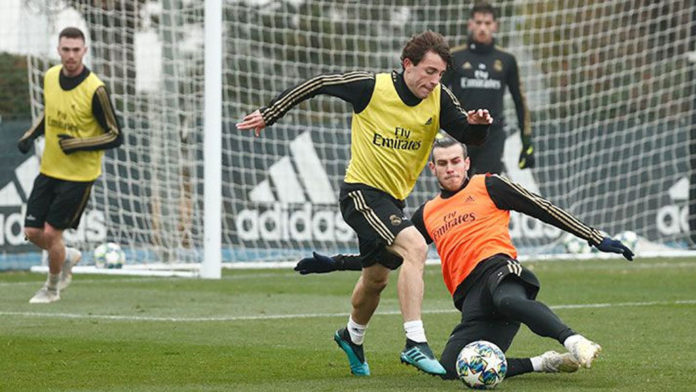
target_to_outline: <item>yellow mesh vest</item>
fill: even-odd
[[[102,135],[104,131],[98,123],[92,112],[92,98],[97,88],[104,84],[92,71],[89,76],[76,87],[69,91],[65,91],[60,87],[59,78],[62,66],[58,65],[51,68],[44,74],[45,130],[45,146],[41,162],[40,172],[54,178],[73,181],[94,181],[101,173],[101,162],[104,151],[77,151],[69,155],[64,154],[59,145],[59,134],[65,134],[79,138],[84,138]]]
[[[427,162],[432,144],[439,129],[440,103],[441,85],[437,86],[431,94],[414,107],[407,106],[399,97],[389,73],[376,74],[374,91],[368,105],[361,113],[353,115],[352,122],[351,149],[351,159],[346,172],[345,182],[365,184],[383,191],[402,201],[410,194],[420,173]]]

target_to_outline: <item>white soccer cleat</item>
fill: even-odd
[[[565,353],[561,354],[555,351],[548,351],[541,355],[541,363],[542,371],[548,373],[556,373],[560,372],[567,373],[576,372],[579,368],[579,364],[571,353]]]
[[[60,295],[58,289],[49,289],[45,284],[29,301],[29,303],[34,304],[43,304],[55,302],[60,300]]]
[[[601,351],[601,346],[587,339],[580,335],[577,340],[569,349],[569,350],[575,358],[581,367],[590,368],[593,360],[598,357],[598,356]]]
[[[80,261],[82,256],[80,251],[76,248],[66,247],[66,258],[63,265],[60,275],[60,279],[58,285],[58,289],[62,290],[66,289],[70,284],[72,280],[72,268]]]

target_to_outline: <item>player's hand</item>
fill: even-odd
[[[632,261],[633,259],[634,253],[620,241],[607,236],[603,238],[601,242],[597,246],[596,244],[597,249],[603,252],[614,253],[622,254],[627,260]]]
[[[69,140],[74,139],[74,137],[67,134],[58,134],[59,139],[59,144],[61,148],[61,149],[66,155],[76,151],[74,150],[67,150],[66,152],[66,148],[64,146],[64,142]]]
[[[528,144],[523,144],[523,146],[519,158],[518,164],[520,169],[532,168],[535,166],[534,149],[533,145],[530,141]]]
[[[17,146],[20,152],[24,154],[28,153],[30,150],[33,144],[33,140],[30,138],[23,138],[18,141]]]
[[[480,109],[476,110],[471,110],[467,112],[468,120],[467,118],[469,124],[488,125],[493,124],[493,119],[487,109]]]
[[[335,271],[337,270],[337,265],[335,261],[330,257],[326,256],[313,252],[313,257],[309,257],[301,259],[293,269],[303,275],[313,273],[325,273]]]
[[[236,123],[236,128],[242,130],[246,130],[253,129],[256,137],[260,136],[261,130],[267,126],[259,109],[244,117],[242,122]]]

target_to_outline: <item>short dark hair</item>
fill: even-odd
[[[465,144],[461,143],[455,139],[449,136],[444,134],[440,134],[434,141],[430,156],[431,162],[435,163],[434,152],[435,148],[446,148],[455,145],[459,144],[462,148],[463,154],[463,158],[467,158],[468,154],[468,150]]]
[[[490,14],[492,15],[494,20],[496,20],[497,16],[497,14],[496,10],[490,3],[486,2],[479,2],[474,5],[472,9],[471,8],[470,18],[473,19],[475,14],[478,13],[486,14]]]
[[[83,42],[86,42],[84,33],[78,28],[74,27],[65,27],[59,34],[59,42],[62,37],[77,39],[78,38],[83,40]]]
[[[406,58],[410,59],[413,64],[416,65],[423,59],[427,52],[431,51],[440,56],[445,62],[448,68],[452,66],[452,58],[449,46],[446,40],[441,34],[428,30],[425,32],[412,36],[402,50],[401,59],[402,63]]]

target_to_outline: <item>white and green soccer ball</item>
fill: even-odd
[[[504,354],[498,346],[488,341],[481,340],[467,344],[460,352],[456,361],[456,370],[459,377],[467,387],[474,389],[494,389],[504,378],[507,371],[507,362]]]
[[[636,232],[630,231],[624,231],[620,233],[614,238],[620,241],[626,246],[635,252],[639,241],[639,237]]]
[[[117,269],[122,267],[125,262],[125,253],[118,244],[111,242],[99,245],[93,252],[94,259],[96,266],[100,268]]]
[[[567,234],[563,237],[562,242],[563,246],[566,253],[575,255],[591,253],[592,249],[586,240],[577,237],[571,234]]]

